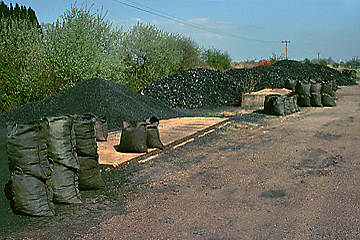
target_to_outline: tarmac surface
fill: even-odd
[[[283,117],[265,116],[257,119],[239,117],[235,108],[218,113],[233,120],[230,124],[207,135],[175,149],[165,151],[157,157],[143,163],[133,162],[121,167],[104,167],[102,173],[108,185],[104,191],[82,193],[83,205],[75,207],[59,207],[58,215],[51,218],[14,217],[12,226],[6,225],[5,239],[265,239],[360,239],[360,147],[360,86],[341,87],[337,94],[337,106],[333,108],[304,108],[301,112]]]

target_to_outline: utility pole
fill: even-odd
[[[290,40],[283,40],[285,41],[281,41],[281,43],[285,43],[286,49],[286,59],[288,59],[288,53],[287,55],[288,50],[287,52],[287,46],[289,42],[290,44]]]
[[[320,63],[320,52],[317,52],[318,58],[318,63]]]

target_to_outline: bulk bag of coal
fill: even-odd
[[[76,151],[80,167],[79,172],[79,190],[85,190],[100,189],[105,187],[105,183],[102,178],[100,172],[98,160],[99,158],[97,151],[97,147],[95,135],[93,115],[89,114],[84,115],[73,115],[74,121],[74,126],[76,145]]]
[[[282,96],[284,100],[284,114],[286,115],[290,115],[288,114],[294,113],[292,111],[290,98],[287,96]]]
[[[336,106],[335,97],[332,96],[328,94],[324,93],[321,96],[322,105],[328,107],[332,107]]]
[[[271,94],[273,95],[269,95],[265,96],[264,109],[264,110],[266,114],[275,115],[285,115],[285,108],[284,97],[280,96],[282,95],[275,94]]]
[[[13,211],[17,214],[35,216],[55,216],[55,208],[53,202],[53,194],[52,189],[48,180],[44,182],[44,181],[38,178],[28,174],[24,173],[21,168],[16,167],[10,174],[11,180],[10,179],[11,191],[10,204]]]
[[[298,104],[297,105],[297,100],[298,96],[295,92],[295,94],[293,94],[292,99],[293,100],[296,112],[299,112],[300,110],[300,108]]]
[[[288,112],[289,112],[288,114],[294,113],[298,111],[299,111],[299,109],[297,105],[297,100],[296,95],[297,97],[296,93],[293,92],[286,95],[285,96],[286,100],[285,105],[285,113]]]
[[[16,123],[8,125],[7,144],[7,152],[10,175],[11,177],[9,187],[10,193],[8,197],[11,201],[11,206],[14,212],[18,214],[22,214],[34,216],[52,216],[55,214],[53,201],[53,194],[50,186],[52,170],[49,160],[47,152],[48,121],[40,120],[28,123],[20,124]]]
[[[322,104],[323,106],[332,107],[336,106],[335,100],[335,96],[336,96],[331,85],[332,84],[325,84],[322,86],[321,93],[321,98]]]
[[[54,194],[53,201],[55,203],[70,204],[77,203],[81,203],[80,193],[78,187],[79,170],[80,168],[76,151],[76,146],[75,133],[73,123],[73,118],[70,116],[60,116],[56,117],[50,117],[46,118],[49,123],[48,150],[48,154],[54,163],[53,169],[53,173],[51,177],[52,181],[52,186]]]
[[[159,119],[157,117],[153,116],[146,120],[146,138],[147,148],[155,148],[164,149],[164,147],[160,139],[160,136],[158,128],[159,123]]]
[[[95,123],[94,125],[95,131],[95,136],[97,141],[107,141],[108,133],[108,127],[107,118],[105,117],[100,117],[93,115]]]
[[[142,153],[147,152],[147,137],[146,128],[147,124],[145,121],[141,120],[139,121],[123,121],[123,128],[121,134],[120,140],[120,144],[116,146],[115,147],[116,150],[120,152],[131,153]]]
[[[285,81],[285,88],[290,90],[295,91],[296,86],[297,82],[296,80],[288,79]]]
[[[298,81],[300,82],[297,82],[295,93],[296,92],[298,96],[297,100],[297,104],[302,107],[307,107],[311,106],[310,98],[311,96],[310,90],[311,86],[311,84],[304,82]]]
[[[321,90],[321,94],[327,94],[331,96],[335,97],[335,92],[334,92],[331,84],[323,84]]]
[[[310,92],[311,94],[310,102],[311,106],[316,107],[322,107],[321,94],[322,84],[318,83],[316,84],[311,84]]]

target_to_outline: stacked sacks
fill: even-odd
[[[284,97],[280,95],[274,94],[270,95],[267,95],[265,98],[264,106],[264,110],[266,114],[275,115],[285,115],[285,110]]]
[[[296,80],[288,79],[287,79],[285,83],[285,88],[290,90],[295,91],[297,82]]]
[[[297,99],[297,104],[302,107],[307,107],[311,106],[310,97],[311,99],[311,91],[310,93],[311,84],[304,82],[298,81],[296,85],[295,91],[298,96]]]
[[[86,115],[74,115],[74,127],[76,143],[76,151],[78,158],[80,166],[79,173],[79,189],[81,190],[100,189],[105,187],[105,184],[100,174],[98,161],[99,157],[97,151],[97,147],[95,135],[94,122],[93,115],[88,114]]]
[[[48,122],[45,120],[31,122],[26,124],[13,124],[8,126],[7,145],[7,152],[9,164],[9,169],[11,178],[7,188],[11,192],[6,195],[11,201],[11,207],[15,213],[36,216],[52,216],[55,214],[53,201],[53,193],[51,187],[51,174],[52,172],[48,157],[47,150]]]
[[[78,187],[78,174],[80,168],[75,148],[76,144],[75,139],[75,134],[73,124],[73,118],[69,116],[62,116],[58,117],[50,117],[46,118],[49,124],[48,149],[48,154],[54,163],[53,167],[54,171],[51,177],[52,181],[52,186],[54,193],[53,202],[56,203],[68,204],[77,203],[82,203]]]
[[[121,152],[130,153],[142,153],[147,152],[147,144],[146,139],[147,141],[146,128],[146,122],[142,120],[140,121],[124,121],[123,123],[123,127],[120,139],[120,144],[115,147],[117,151]]]
[[[299,112],[300,110],[300,109],[297,103],[297,94],[295,92],[291,92],[293,93],[290,93],[286,95],[286,99],[290,100],[289,101],[289,107],[290,113],[292,113]]]
[[[95,131],[95,137],[97,141],[107,141],[108,133],[108,127],[107,118],[105,117],[100,117],[93,115],[92,114],[93,118]]]
[[[323,106],[326,106],[331,107],[336,106],[335,99],[335,92],[333,90],[333,85],[329,84],[324,84],[321,89],[321,101]]]
[[[118,152],[132,153],[143,153],[147,152],[148,148],[156,148],[163,149],[164,147],[160,139],[160,136],[158,128],[159,123],[159,119],[153,116],[146,120],[134,121],[123,121],[123,127],[120,139],[120,144],[114,147]]]
[[[148,148],[155,148],[164,149],[164,147],[160,139],[160,136],[158,128],[159,123],[159,119],[157,117],[153,116],[146,120],[146,143]]]
[[[311,96],[310,101],[311,106],[316,107],[322,107],[322,100],[321,93],[322,85],[319,83],[315,84],[311,84],[310,91]]]
[[[282,115],[280,116],[291,114],[300,111],[300,110],[297,104],[297,95],[294,93],[290,93],[284,96],[283,96],[275,94],[271,95],[267,95],[265,98],[264,106],[264,110],[266,114],[275,115]]]

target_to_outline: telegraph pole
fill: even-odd
[[[288,53],[287,48],[289,42],[290,44],[290,40],[285,40],[281,41],[281,43],[285,43],[286,49],[286,59],[288,59],[288,56],[287,51]]]

